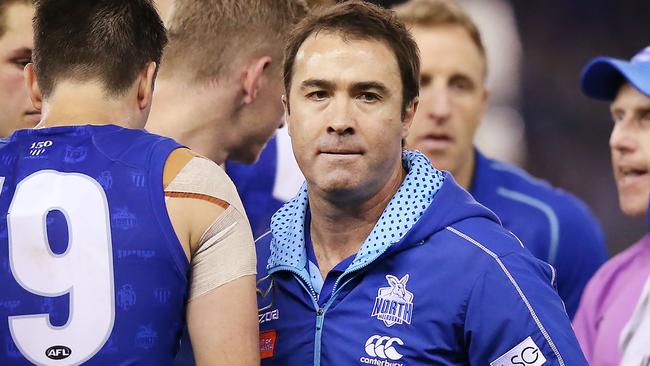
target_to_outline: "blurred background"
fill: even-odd
[[[488,83],[491,89],[491,108],[478,135],[478,144],[491,156],[510,161],[524,168],[532,174],[575,194],[589,205],[602,224],[606,234],[610,255],[614,255],[633,243],[647,231],[646,220],[627,218],[619,211],[615,184],[612,177],[608,141],[612,126],[607,103],[588,99],[581,94],[579,77],[582,67],[593,57],[603,55],[628,59],[641,49],[650,44],[650,0],[571,0],[559,1],[537,0],[518,1],[510,0],[459,0],[481,28],[488,52],[489,74]],[[375,0],[378,4],[389,6],[403,2],[399,0]]]
[[[612,175],[608,141],[612,126],[607,103],[586,98],[580,91],[580,71],[591,58],[602,55],[628,59],[641,49],[650,44],[650,0],[566,0],[560,1],[538,0],[458,0],[473,18],[481,30],[487,50],[488,64],[488,85],[491,91],[490,108],[477,135],[477,143],[487,155],[519,165],[532,174],[576,195],[588,204],[603,226],[607,239],[610,255],[615,255],[640,238],[647,230],[645,218],[634,219],[624,216],[619,209],[616,190]],[[401,3],[406,0],[367,0],[388,7]],[[164,14],[173,0],[158,0],[157,4]],[[306,0],[313,5],[331,3],[333,0]]]

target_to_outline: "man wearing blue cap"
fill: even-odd
[[[607,365],[647,365],[650,361],[650,352],[645,344],[638,348],[639,340],[650,339],[650,328],[639,326],[649,314],[645,310],[650,300],[650,286],[646,285],[650,270],[650,235],[646,234],[640,241],[606,263],[596,274],[587,286],[574,321],[574,327],[586,357],[592,366]],[[618,191],[620,208],[627,216],[642,217],[647,215],[650,188],[650,47],[646,47],[630,61],[601,57],[592,60],[582,72],[582,90],[589,97],[611,101],[610,109],[614,125],[610,139],[613,169]]]

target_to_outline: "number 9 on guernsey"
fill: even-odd
[[[46,353],[54,347],[69,352],[65,362],[71,364],[83,363],[100,350],[110,335],[115,319],[112,251],[107,200],[104,191],[95,180],[88,176],[76,173],[62,173],[49,170],[44,170],[29,176],[19,183],[9,209],[8,220],[10,266],[13,276],[24,289],[40,296],[53,297],[70,294],[70,312],[68,322],[59,328],[50,323],[49,314],[40,314],[8,317],[12,338],[23,354],[36,364],[52,364],[52,357]],[[45,221],[48,213],[56,210],[62,212],[66,220],[70,239],[67,250],[61,254],[54,254],[49,246]]]

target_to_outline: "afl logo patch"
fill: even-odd
[[[50,347],[45,351],[45,355],[49,358],[53,360],[62,360],[70,356],[71,354],[71,349],[68,347],[61,345],[58,345]]]

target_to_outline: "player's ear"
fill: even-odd
[[[272,59],[270,56],[264,56],[254,59],[243,71],[241,77],[241,84],[244,96],[243,101],[244,104],[251,104],[256,98],[262,83],[262,77],[265,70],[271,65]]]
[[[281,96],[281,100],[283,105],[285,117],[285,121],[287,119],[290,113],[290,111],[288,97],[285,93]]]
[[[33,64],[30,63],[25,66],[23,73],[26,87],[33,106],[36,110],[41,111],[42,107],[42,94],[35,75],[34,70]]]
[[[483,94],[481,104],[481,115],[483,116],[486,114],[490,97],[491,95],[490,90],[486,87],[484,86],[483,90]]]
[[[138,91],[137,95],[138,101],[138,105],[140,109],[146,109],[151,103],[153,95],[153,91],[156,72],[157,64],[154,62],[149,62],[139,76],[138,81]]]
[[[284,120],[288,127],[287,130],[290,137],[291,135],[291,127],[289,124],[289,113],[290,115],[288,98],[286,94],[284,94],[280,97],[283,105],[284,111]]]
[[[403,113],[402,126],[402,139],[404,139],[408,136],[409,129],[412,123],[419,104],[419,100],[416,96],[406,107]]]

